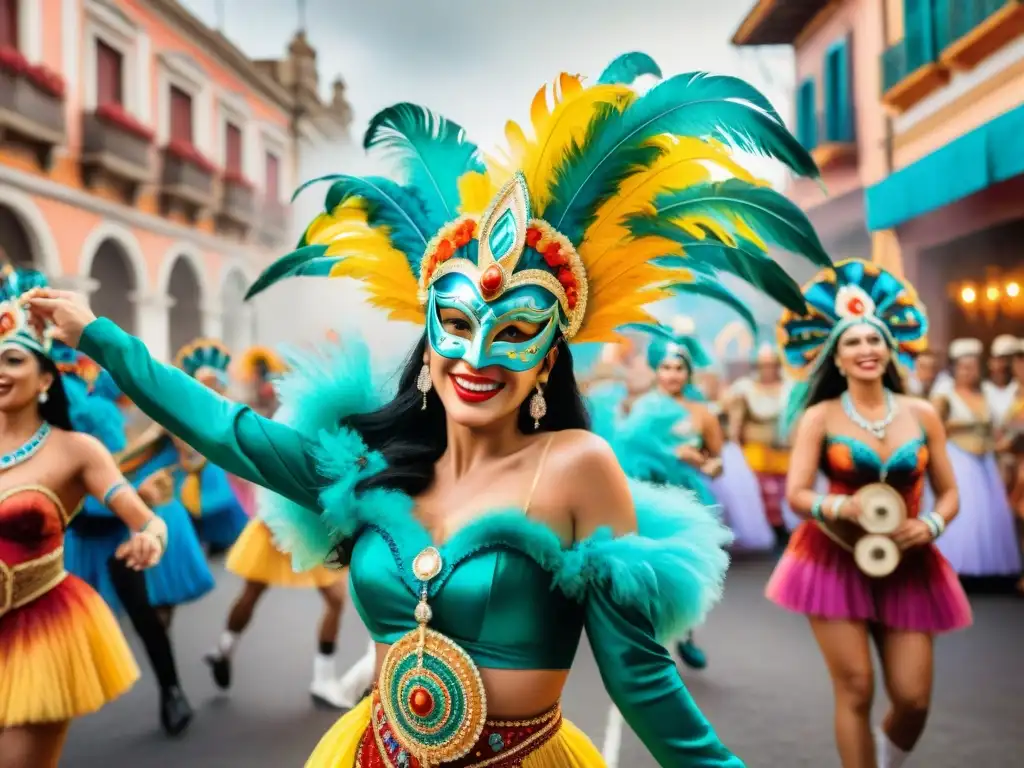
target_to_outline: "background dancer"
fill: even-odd
[[[169,634],[159,613],[150,600],[146,580],[154,570],[136,571],[116,557],[117,549],[132,535],[124,523],[99,501],[90,496],[66,533],[64,546],[65,568],[96,589],[116,615],[124,610],[142,642],[158,682],[160,722],[166,733],[172,736],[180,735],[191,722],[193,711],[182,690]],[[117,403],[120,395],[107,373],[83,354],[58,343],[52,349],[68,398],[71,421],[76,430],[94,436],[113,454],[125,450],[124,420]],[[162,519],[174,492],[169,479],[155,473],[138,486],[137,492],[146,504]],[[176,539],[174,552],[162,560],[184,555],[184,547]]]
[[[900,366],[908,367],[914,352],[923,346],[928,322],[912,287],[873,264],[850,259],[820,274],[803,289],[811,312],[801,316],[785,310],[778,324],[787,367],[799,382],[790,405],[803,412],[796,431],[787,488],[790,505],[807,520],[794,533],[767,587],[767,597],[778,605],[807,616],[834,685],[836,745],[844,768],[898,768],[917,742],[925,725],[932,691],[934,635],[970,625],[971,609],[951,567],[933,544],[957,513],[958,495],[941,422],[927,402],[903,395]],[[859,530],[860,505],[854,494],[865,485],[885,482],[903,498],[909,516],[891,537],[903,555],[890,575],[874,578],[862,571],[851,551]],[[870,725],[875,676],[870,650],[871,641],[876,644],[891,708],[874,737]],[[921,498],[926,472],[937,491],[935,509],[921,514]],[[815,489],[819,468],[830,480],[827,494]]]
[[[37,321],[30,322],[19,302],[24,291],[45,284],[45,278],[37,271],[5,266],[0,279],[0,561],[5,583],[0,602],[0,764],[13,767],[53,768],[57,766],[71,719],[92,713],[128,691],[138,678],[138,668],[113,614],[93,588],[63,568],[63,534],[87,493],[102,499],[134,533],[118,547],[114,555],[135,570],[157,563],[166,548],[166,529],[121,476],[111,455],[96,438],[73,431],[63,379],[50,356],[50,328]]]
[[[957,523],[939,543],[939,548],[960,576],[1019,580],[1022,571],[1021,554],[1005,484],[996,460],[995,449],[995,424],[992,408],[982,389],[982,362],[983,346],[978,339],[957,339],[950,344],[948,356],[952,366],[952,379],[932,392],[932,399],[944,423],[949,442],[948,451],[958,487],[964,500]]]

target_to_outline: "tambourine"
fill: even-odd
[[[876,578],[888,576],[899,566],[902,554],[890,537],[907,518],[907,508],[902,496],[892,487],[882,482],[863,486],[853,497],[861,507],[862,513],[856,522],[844,520],[818,522],[821,529],[835,542],[853,554],[855,563],[864,574]]]

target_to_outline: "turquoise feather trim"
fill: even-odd
[[[553,585],[571,597],[583,602],[591,588],[607,592],[619,605],[636,609],[651,621],[660,639],[670,640],[701,621],[721,595],[729,559],[724,549],[732,536],[689,491],[630,480],[639,531],[619,538],[606,528],[565,550],[553,530],[516,509],[486,513],[466,526],[439,547],[448,569],[484,546],[500,546],[524,552],[552,575]],[[272,531],[277,547],[291,554],[295,570],[306,570],[322,563],[334,549],[369,525],[383,530],[410,558],[433,541],[414,515],[414,501],[404,493],[382,489],[356,494],[356,484],[384,468],[383,456],[369,451],[357,433],[338,425],[345,417],[377,407],[382,397],[372,372],[368,350],[363,342],[349,338],[323,358],[308,354],[289,356],[291,371],[277,385],[282,406],[277,419],[319,439],[316,455],[319,470],[329,482],[320,495],[321,512],[310,510],[266,491],[260,497],[259,515]]]

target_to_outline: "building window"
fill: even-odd
[[[19,0],[0,0],[0,47],[6,48],[19,49]]]
[[[97,107],[109,105],[123,106],[124,102],[123,73],[123,56],[119,51],[101,40],[96,39]]]
[[[806,149],[814,149],[817,144],[817,124],[815,83],[813,78],[808,78],[799,87],[797,102],[797,138]]]
[[[853,140],[852,102],[850,92],[851,79],[850,72],[848,39],[843,39],[830,47],[825,56],[824,73],[825,119],[824,121],[825,141],[849,142]]]
[[[271,200],[277,201],[280,199],[279,186],[280,162],[278,156],[270,152],[266,152],[266,168],[265,191],[266,197]]]
[[[225,173],[230,176],[237,177],[242,177],[243,152],[242,135],[242,130],[235,124],[228,122],[226,124],[225,139]]]
[[[176,86],[171,85],[170,90],[170,141],[193,145],[193,105],[191,95]]]

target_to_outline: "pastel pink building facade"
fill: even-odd
[[[257,332],[255,315],[241,300],[247,286],[263,266],[286,249],[291,236],[287,202],[296,182],[296,88],[289,88],[171,0],[0,0],[0,246],[10,261],[38,266],[57,284],[89,292],[96,313],[106,315],[143,338],[157,357],[166,358],[198,334],[222,337],[233,348],[251,344]]]
[[[869,257],[906,276],[916,285],[930,312],[932,345],[941,349],[952,338],[966,335],[989,339],[1002,332],[1024,334],[1024,263],[1020,243],[1024,241],[1024,63],[1024,4],[1018,0],[851,0],[806,2],[759,0],[732,38],[735,45],[792,45],[795,52],[797,82],[795,130],[821,166],[827,196],[814,184],[796,180],[787,191],[809,214],[833,258]]]

